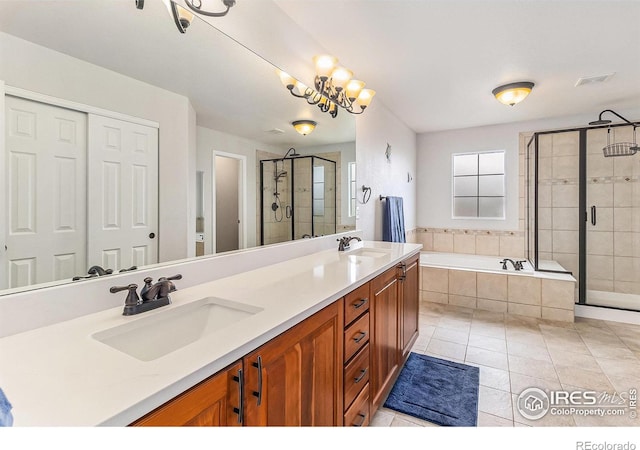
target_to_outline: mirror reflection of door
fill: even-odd
[[[8,203],[1,230],[5,251],[0,254],[0,269],[5,276],[0,277],[0,288],[14,288],[86,275],[90,266],[98,265],[116,272],[120,269],[157,263],[157,211],[158,183],[157,176],[158,146],[157,128],[87,113],[38,101],[9,96],[5,97],[6,127],[3,184],[0,190]]]
[[[6,236],[2,236],[5,250],[1,270],[7,276],[0,288],[13,288],[71,277],[86,270],[86,193],[85,189],[86,169],[86,114],[42,103],[15,97],[7,96],[5,100],[6,132],[6,152],[4,186],[7,202],[7,213],[3,219]]]
[[[215,188],[215,229],[213,234],[215,238],[215,252],[218,253],[241,249],[240,235],[241,219],[241,188],[244,184],[242,173],[242,160],[230,156],[226,156],[216,153],[214,160]]]

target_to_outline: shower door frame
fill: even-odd
[[[534,208],[535,214],[533,218],[534,226],[534,261],[531,261],[530,233],[527,228],[526,238],[527,242],[527,258],[536,271],[544,272],[573,274],[569,271],[559,271],[539,268],[538,227],[538,213],[539,207],[538,203],[539,159],[539,136],[544,135],[571,132],[579,132],[579,145],[578,160],[579,164],[578,183],[579,188],[578,195],[578,269],[579,273],[578,282],[578,305],[582,305],[619,310],[638,312],[639,310],[603,305],[589,304],[587,301],[587,223],[589,219],[587,207],[587,131],[596,129],[624,127],[631,126],[627,123],[611,124],[536,132],[535,131],[525,147],[526,163],[525,167],[526,173],[525,180],[526,198],[529,202],[530,170],[529,164],[531,160],[529,152],[532,142],[534,153]],[[529,226],[531,207],[526,207],[526,225]]]
[[[295,160],[311,159],[311,173],[310,177],[311,183],[310,187],[312,196],[311,207],[311,236],[315,237],[314,223],[313,219],[314,215],[313,194],[314,174],[313,176],[314,159],[319,159],[328,162],[333,163],[334,167],[333,179],[334,191],[334,215],[333,219],[334,225],[334,234],[337,233],[337,199],[337,162],[323,157],[310,155],[292,157],[265,159],[259,160],[260,164],[260,245],[265,245],[264,238],[264,163],[269,162],[275,162],[289,160],[291,161],[291,240],[295,240],[295,192],[293,188],[295,184],[295,177],[294,172]]]

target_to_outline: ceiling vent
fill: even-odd
[[[285,131],[281,129],[275,128],[274,129],[268,130],[265,132],[272,134],[277,135],[285,133]]]
[[[586,77],[582,77],[577,80],[575,87],[578,87],[584,85],[589,85],[597,83],[602,83],[607,81],[616,74],[614,73],[609,73],[609,74],[594,76]]]

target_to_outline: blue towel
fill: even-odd
[[[403,205],[403,201],[402,197],[387,196],[386,199],[383,211],[383,241],[390,242],[397,242],[406,243],[404,220]]]
[[[1,388],[0,390],[0,427],[8,427],[12,426],[13,422],[13,417],[11,413],[12,405],[10,404]]]

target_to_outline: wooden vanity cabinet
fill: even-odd
[[[138,426],[197,425],[204,426],[366,426],[392,387],[418,335],[419,277],[419,255],[407,259],[271,340],[237,362],[190,389],[132,424]]]
[[[371,358],[372,366],[370,396],[373,412],[377,409],[391,387],[399,371],[399,322],[398,315],[399,309],[398,286],[399,282],[397,267],[388,270],[371,281]]]
[[[399,268],[400,272],[399,277],[400,282],[398,286],[399,290],[400,347],[401,351],[401,366],[406,361],[409,355],[410,351],[418,336],[419,304],[419,255],[416,255],[402,262]]]
[[[176,397],[140,419],[133,423],[132,426],[238,426],[242,425],[240,418],[241,395],[239,381],[241,376],[242,362],[238,361]]]
[[[245,370],[245,425],[252,426],[341,426],[343,419],[343,389],[342,382],[343,360],[343,300],[340,299],[262,346],[243,359]]]

